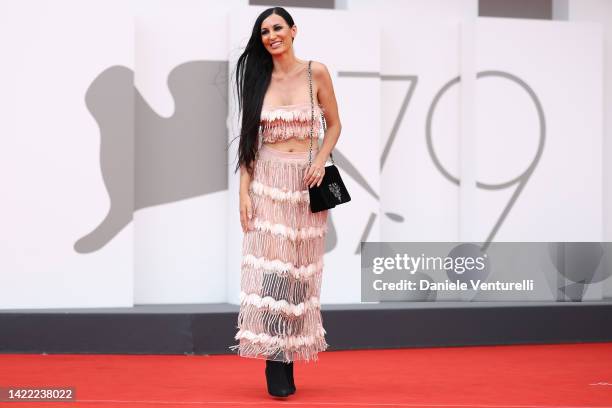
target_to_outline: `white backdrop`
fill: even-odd
[[[603,139],[602,81],[603,77],[602,30],[599,24],[531,21],[516,21],[512,19],[478,19],[476,31],[476,67],[478,72],[493,70],[511,74],[525,82],[524,86],[498,75],[477,80],[476,99],[477,181],[497,184],[516,178],[533,163],[534,169],[495,238],[499,241],[599,241],[603,240],[602,199],[602,161],[601,150]],[[475,229],[481,240],[485,239],[516,189],[516,185],[499,190],[478,189],[477,198],[479,218]],[[539,162],[536,157],[541,136],[539,114],[525,87],[530,87],[542,107],[545,137]]]
[[[458,241],[459,193],[458,186],[446,180],[437,170],[428,152],[425,130],[427,115],[436,94],[443,84],[459,74],[459,24],[455,22],[443,22],[432,20],[403,26],[389,24],[382,30],[383,120],[382,140],[388,151],[381,175],[381,205],[382,241]],[[438,108],[432,124],[433,144],[436,153],[446,169],[457,177],[459,173],[458,151],[459,103],[458,88],[449,92]],[[397,127],[391,140],[393,127]]]
[[[142,111],[137,109],[137,150],[136,173],[136,197],[142,201],[143,208],[135,212],[136,237],[135,242],[135,303],[192,303],[225,301],[226,267],[226,241],[227,195],[225,161],[220,159],[226,154],[224,116],[227,109],[225,90],[228,39],[226,17],[228,9],[244,2],[235,0],[231,2],[209,1],[184,9],[144,11],[136,14],[136,66],[135,87],[144,99]],[[225,181],[221,190],[218,184],[220,180]]]
[[[0,308],[97,307],[131,306],[135,303],[237,303],[242,232],[239,225],[234,141],[225,163],[222,148],[236,133],[234,103],[228,100],[228,121],[197,114],[225,111],[208,104],[234,93],[226,79],[261,7],[248,7],[241,1],[226,3],[190,1],[124,2],[59,0],[52,3],[29,0],[0,3],[0,37],[5,63],[0,65],[0,146],[0,184],[3,189],[0,236]],[[377,3],[350,0],[347,11],[289,8],[300,30],[295,52],[299,58],[319,60],[328,66],[335,86],[343,128],[336,150],[349,160],[340,168],[354,201],[331,211],[322,293],[322,303],[350,303],[360,301],[358,242],[373,241],[487,239],[518,185],[486,190],[467,181],[496,184],[518,177],[532,163],[538,147],[540,119],[530,92],[540,101],[546,125],[545,142],[540,159],[496,232],[494,240],[597,241],[602,239],[603,34],[599,25],[534,21],[469,18],[475,12],[473,0],[435,20],[418,19],[436,14],[445,1],[409,3],[420,7],[382,7]],[[181,75],[208,74],[229,61],[224,77],[204,77],[200,85]],[[477,72],[500,71],[520,79],[527,87],[501,75],[476,79]],[[585,299],[600,298],[599,285],[591,285]],[[427,117],[431,111],[431,152],[427,144]],[[138,133],[135,152],[133,123],[147,131]],[[463,82],[442,88],[461,73]],[[387,16],[373,28],[372,16]],[[136,100],[130,91],[135,70]],[[213,183],[227,177],[227,187]],[[466,181],[460,188],[454,180]]]
[[[603,163],[603,205],[604,239],[608,241],[612,240],[612,160],[609,160],[612,156],[612,68],[612,22],[612,2],[605,0],[569,0],[565,2],[567,17],[568,21],[583,22],[597,22],[601,24],[604,30],[604,61],[603,66],[607,68],[604,71],[604,136],[602,149]],[[604,292],[608,297],[612,297],[612,278],[604,281]]]
[[[0,36],[2,40],[3,60],[0,78],[0,109],[3,113],[0,122],[0,184],[2,188],[2,210],[0,214],[0,308],[17,308],[127,306],[133,305],[133,225],[127,220],[119,224],[120,230],[102,232],[112,237],[104,249],[84,254],[76,251],[77,242],[92,231],[109,212],[110,202],[100,168],[101,131],[97,121],[111,114],[116,118],[115,137],[123,137],[123,150],[116,158],[121,164],[122,188],[133,190],[133,126],[132,73],[134,53],[133,34],[132,20],[128,14],[98,2],[87,4],[38,2],[35,8],[27,2],[13,2],[0,13]],[[131,197],[127,197],[122,209],[131,208]]]

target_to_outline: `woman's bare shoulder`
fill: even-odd
[[[329,72],[327,66],[323,63],[319,61],[312,60],[312,65],[311,65],[314,78],[315,77],[320,78],[324,78],[329,77]]]
[[[316,83],[318,88],[324,90],[324,92],[332,92],[333,86],[331,76],[327,67],[324,63],[317,61],[313,60],[312,65],[313,79]]]

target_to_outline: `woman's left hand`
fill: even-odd
[[[319,187],[322,181],[325,171],[325,162],[320,160],[315,159],[305,173],[304,177],[304,181],[306,185],[310,188],[315,186]]]

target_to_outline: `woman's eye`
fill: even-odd
[[[275,31],[279,31],[283,28],[279,26],[278,26],[276,28],[275,26]]]

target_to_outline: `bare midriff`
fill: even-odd
[[[262,143],[265,145],[273,149],[274,149],[286,152],[305,152],[309,151],[310,147],[310,139],[300,140],[295,138],[291,138],[283,141],[279,141],[272,143]],[[313,140],[313,150],[317,150],[317,145],[316,140]]]

